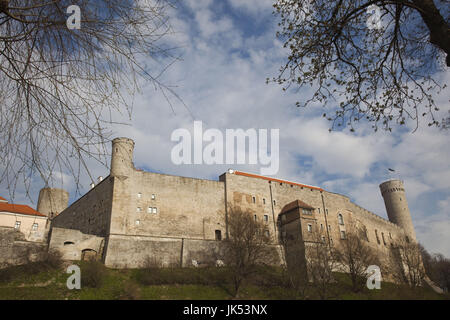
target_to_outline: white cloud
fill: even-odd
[[[229,2],[232,6],[233,7],[238,10],[243,10],[248,13],[255,15],[259,14],[262,12],[272,12],[273,6],[274,1],[270,0],[229,0]]]

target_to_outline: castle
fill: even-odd
[[[226,218],[231,206],[252,211],[256,219],[265,223],[267,233],[273,237],[273,246],[281,250],[280,240],[286,220],[295,217],[299,224],[293,230],[298,233],[305,243],[312,240],[314,235],[319,235],[323,241],[335,246],[344,241],[351,226],[357,225],[363,228],[369,245],[382,257],[388,257],[391,246],[398,240],[416,241],[415,234],[406,199],[403,183],[399,180],[391,180],[381,184],[380,189],[385,203],[389,221],[382,218],[351,202],[347,196],[327,191],[321,188],[268,177],[231,170],[221,175],[217,181],[176,176],[143,171],[135,169],[133,163],[134,142],[127,138],[115,138],[112,143],[112,156],[109,176],[101,180],[84,195],[67,207],[68,194],[62,189],[43,189],[39,196],[38,211],[53,217],[48,246],[60,250],[66,259],[78,260],[93,256],[103,261],[106,266],[118,268],[141,267],[149,257],[156,260],[162,265],[192,266],[213,263],[221,242],[228,234]]]

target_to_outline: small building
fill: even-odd
[[[0,196],[0,227],[8,227],[13,228],[22,233],[27,241],[41,242],[45,240],[48,230],[48,218],[43,214],[26,205],[16,204],[11,204],[4,198]]]

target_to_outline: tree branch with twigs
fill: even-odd
[[[32,178],[38,176],[48,185],[63,172],[72,176],[78,188],[80,184],[80,174],[86,172],[94,182],[89,167],[93,161],[107,167],[107,148],[116,114],[131,117],[134,94],[140,92],[143,84],[150,83],[168,97],[178,97],[171,87],[163,83],[161,76],[166,67],[178,59],[172,48],[163,42],[172,32],[169,20],[169,12],[174,6],[169,0],[98,0],[94,1],[78,0],[49,0],[45,1],[29,0],[1,0],[0,5],[0,127],[0,182],[8,186],[12,199],[17,185],[24,184],[28,193]],[[81,29],[69,30],[65,24],[68,17],[66,10],[69,5],[78,5],[81,11]]]
[[[376,131],[380,128],[391,131],[394,125],[405,125],[412,121],[417,129],[421,118],[425,118],[428,125],[445,128],[448,119],[439,120],[437,113],[442,106],[438,105],[432,95],[440,93],[448,85],[440,82],[439,73],[450,66],[450,31],[448,1],[384,0],[337,0],[333,1],[317,0],[279,0],[274,4],[275,12],[280,18],[278,37],[284,44],[289,53],[287,61],[281,68],[278,76],[268,80],[282,85],[283,89],[312,87],[312,92],[301,101],[296,102],[298,107],[305,107],[318,103],[331,109],[324,112],[323,116],[331,122],[331,130],[348,126],[354,132],[356,123],[366,121],[372,124],[372,128]],[[369,27],[368,22],[372,17],[371,8],[379,9],[379,15],[376,27]]]

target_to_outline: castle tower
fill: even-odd
[[[390,221],[396,224],[404,229],[406,234],[410,240],[416,241],[416,237],[411,217],[406,198],[404,186],[402,180],[389,180],[379,185],[381,192],[384,199],[386,209],[388,217]]]
[[[112,142],[112,147],[111,166],[110,175],[119,177],[122,176],[129,176],[130,172],[134,169],[133,161],[134,141],[131,139],[121,137],[123,138],[115,138]]]
[[[66,190],[54,188],[44,188],[40,190],[37,207],[37,211],[48,216],[51,219],[56,216],[68,207],[69,194]]]

